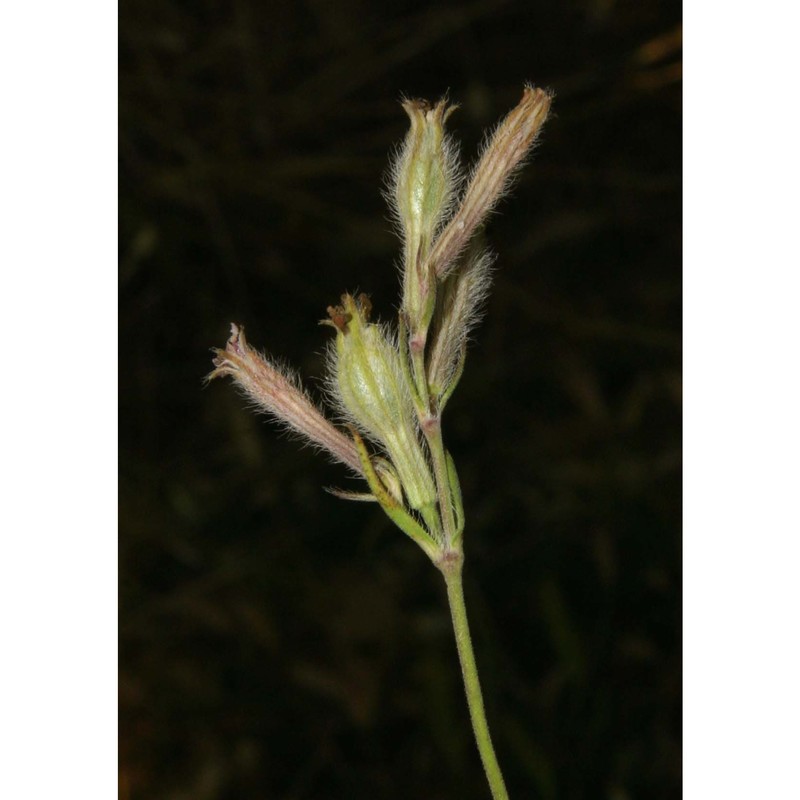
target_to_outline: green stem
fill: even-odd
[[[420,408],[427,409],[430,404],[428,387],[425,368],[424,351],[415,348],[411,348],[411,359],[415,386],[420,402]]]
[[[454,515],[452,493],[447,460],[441,432],[441,420],[437,417],[427,422],[423,422],[422,426],[424,434],[427,440],[432,461],[446,543],[448,549],[455,546],[458,532]]]
[[[508,800],[508,795],[491,740],[485,713],[481,689],[469,629],[463,592],[462,577],[463,553],[454,551],[440,563],[439,567],[445,579],[455,636],[473,730],[483,765],[494,800]]]

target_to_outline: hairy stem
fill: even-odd
[[[494,800],[508,800],[508,794],[492,743],[486,718],[477,667],[472,646],[463,594],[462,577],[463,554],[459,552],[449,554],[452,558],[446,558],[438,564],[446,583],[453,625],[472,725],[481,759]]]
[[[422,429],[427,441],[433,467],[445,540],[448,547],[454,547],[458,534],[453,510],[452,491],[448,471],[447,458],[442,437],[440,417],[427,417],[422,422]]]

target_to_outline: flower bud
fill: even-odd
[[[532,148],[548,116],[553,95],[549,92],[526,85],[521,101],[499,124],[485,146],[481,158],[474,168],[458,209],[439,236],[430,254],[431,268],[441,281],[456,268],[459,256],[476,230],[497,203],[507,189],[514,175]]]
[[[441,295],[432,327],[433,333],[427,364],[427,377],[430,395],[435,400],[437,408],[441,411],[459,379],[469,335],[482,316],[484,302],[490,286],[492,256],[486,252],[481,253],[476,248],[469,256],[462,268],[457,272],[448,276],[442,283]]]
[[[404,379],[399,354],[381,326],[368,322],[369,301],[364,294],[357,299],[344,294],[341,306],[328,308],[329,324],[337,328],[336,342],[330,351],[331,385],[333,393],[345,415],[370,437],[381,444],[389,456],[410,506],[417,510],[429,508],[436,503],[436,491],[427,460],[418,439],[413,402]]]
[[[214,371],[206,378],[210,380],[222,376],[230,376],[259,409],[268,413],[304,438],[310,443],[327,451],[336,459],[349,466],[358,473],[363,474],[358,452],[353,442],[329,422],[317,408],[303,389],[298,376],[263,356],[248,344],[242,327],[232,323],[230,337],[224,350],[215,348]]]
[[[402,104],[412,122],[393,170],[393,200],[405,240],[403,310],[407,316],[412,333],[423,333],[432,315],[435,301],[436,282],[427,257],[433,241],[451,208],[458,182],[458,165],[453,146],[444,131],[444,122],[457,106],[449,106],[445,99],[433,106],[422,100],[408,100]]]

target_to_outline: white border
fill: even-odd
[[[2,497],[0,569],[1,678],[0,683],[0,797],[79,797],[88,799],[114,797],[117,789],[117,562],[116,558],[117,384],[116,214],[117,9],[113,1],[83,3],[11,3],[0,14],[0,92],[3,120],[0,124],[0,268],[0,330],[4,351],[2,378]]]
[[[684,628],[685,798],[800,798],[798,714],[800,710],[800,629],[798,484],[799,430],[798,323],[800,254],[798,250],[798,127],[796,105],[796,16],[784,6],[768,2],[752,8],[737,4],[687,4],[685,26],[684,274],[685,366]]]

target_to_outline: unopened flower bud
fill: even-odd
[[[455,107],[442,100],[434,106],[422,100],[409,100],[402,103],[412,123],[393,169],[393,200],[405,241],[403,310],[407,316],[412,332],[423,332],[432,316],[435,300],[436,281],[427,259],[433,241],[451,208],[458,182],[458,163],[454,147],[444,132],[444,123]]]
[[[459,256],[477,229],[507,189],[511,180],[533,146],[548,116],[552,99],[551,92],[526,85],[521,101],[500,123],[485,146],[481,157],[471,174],[470,181],[461,199],[459,208],[438,237],[430,254],[431,268],[441,281],[457,267]]]
[[[329,422],[317,408],[303,389],[296,375],[266,358],[248,344],[242,327],[232,323],[230,337],[224,350],[215,348],[214,371],[208,376],[208,380],[223,376],[231,376],[241,389],[254,403],[258,409],[265,411],[313,444],[327,451],[336,459],[347,465],[358,473],[363,473],[358,453],[352,441]]]
[[[341,306],[329,308],[330,324],[337,328],[336,344],[330,351],[331,387],[342,410],[360,429],[383,446],[393,465],[410,506],[418,510],[429,508],[436,502],[436,491],[428,463],[418,439],[413,402],[403,375],[399,353],[381,326],[368,322],[369,300],[363,295],[357,299],[344,294]]]
[[[442,284],[441,297],[437,305],[437,311],[432,326],[433,334],[427,365],[427,376],[430,393],[440,411],[457,383],[463,363],[468,336],[481,318],[484,302],[490,286],[492,256],[486,252],[481,253],[476,249],[457,273],[449,275]]]

